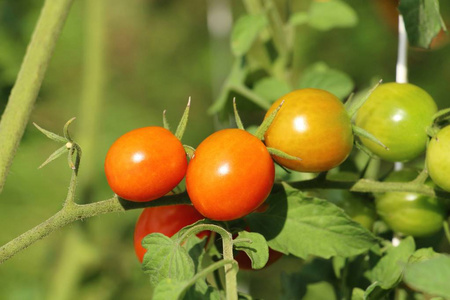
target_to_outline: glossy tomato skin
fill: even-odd
[[[134,246],[136,255],[140,262],[142,262],[144,256],[147,251],[141,244],[143,238],[149,234],[154,233],[161,233],[169,237],[171,237],[184,227],[192,224],[204,218],[192,205],[171,205],[169,206],[162,206],[146,208],[142,212],[136,224],[134,234]],[[199,238],[209,235],[208,231],[202,232],[197,235]]]
[[[192,203],[199,212],[206,217],[214,220],[227,221],[240,218],[248,214],[260,206],[269,195],[274,181],[275,170],[273,161],[264,144],[252,134],[240,129],[225,129],[214,133],[204,140],[197,148],[194,155],[189,164],[186,176],[186,188]]]
[[[426,158],[427,166],[429,174],[434,183],[446,191],[450,191],[450,125],[445,127],[439,131],[436,137],[432,138],[428,146]]]
[[[187,159],[182,143],[168,130],[161,127],[146,127],[133,130],[123,135],[112,144],[106,156],[105,163],[105,172],[108,183],[112,190],[120,197],[131,201],[142,202],[153,200],[163,196],[173,189],[184,178],[187,168]]]
[[[353,135],[351,121],[341,101],[331,93],[318,89],[308,88],[293,91],[275,101],[266,114],[266,118],[284,101],[283,105],[265,135],[265,142],[268,147],[276,148],[301,159],[302,160],[290,160],[274,156],[275,161],[290,169],[303,172],[319,172],[329,170],[339,165],[347,158],[353,147]]]
[[[422,153],[425,149],[428,137],[427,138],[426,128],[432,124],[432,118],[437,110],[437,106],[431,96],[424,90],[414,85],[405,83],[385,83],[376,88],[362,107],[358,110],[355,124],[372,134],[390,149],[388,150],[364,138],[361,139],[363,144],[383,160],[394,162],[404,162],[415,158]]]
[[[429,236],[437,232],[441,229],[446,213],[445,203],[440,199],[430,197],[416,193],[406,192],[389,192],[377,195],[375,201],[377,213],[393,231],[416,237],[424,237]],[[390,174],[386,180],[387,181],[403,182],[413,180],[419,173],[406,169]]]

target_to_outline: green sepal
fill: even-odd
[[[344,105],[346,110],[347,110],[349,116],[352,118],[363,104],[364,104],[375,89],[381,84],[382,80],[379,80],[375,85],[373,88],[371,88],[365,96],[356,99],[351,96],[349,98]]]
[[[170,126],[167,119],[166,114],[166,110],[164,110],[163,113],[163,127],[168,130],[170,131]]]
[[[360,142],[356,140],[354,142],[355,147],[359,150],[363,152],[369,156],[369,157],[373,158],[377,158],[377,156],[363,144]]]
[[[367,139],[373,142],[386,149],[387,150],[389,150],[390,149],[386,146],[373,135],[360,127],[356,126],[357,125],[352,125],[353,132],[354,134]]]
[[[66,152],[68,149],[66,145],[64,145],[58,149],[49,156],[46,161],[45,161],[38,167],[39,169],[43,167],[52,161],[56,159]]]
[[[33,125],[40,131],[49,138],[54,141],[59,142],[66,143],[68,140],[65,138],[61,136],[49,131],[45,129],[44,129],[35,123],[33,121]]]
[[[237,109],[236,104],[236,100],[237,99],[233,98],[233,107],[235,119],[236,124],[239,129],[245,130],[245,129],[242,122],[238,112]]]
[[[183,145],[185,151],[189,159],[192,159],[195,153],[195,148],[192,147],[188,145]]]
[[[181,140],[185,131],[187,125],[189,112],[190,108],[191,99],[190,96],[186,107],[186,108],[180,121],[176,130],[175,135],[179,140]]]
[[[293,156],[286,153],[285,152],[275,148],[269,147],[267,147],[268,152],[272,155],[274,155],[278,157],[292,160],[296,160],[301,161],[302,159],[298,157]]]
[[[438,110],[440,111],[436,112],[432,118],[434,124],[441,122],[446,121],[450,119],[450,108],[445,108],[447,109]]]
[[[264,119],[262,123],[258,128],[255,134],[256,137],[261,140],[263,139],[264,135],[268,129],[271,125],[276,116],[276,115],[281,108],[284,103],[284,99],[280,104],[268,117]]]
[[[68,120],[64,126],[63,130],[64,136],[65,137],[67,141],[72,142],[73,142],[73,140],[70,135],[68,130],[70,125],[76,118],[77,117],[74,117],[69,120]]]

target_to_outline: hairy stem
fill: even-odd
[[[12,90],[6,107],[1,119],[0,126],[0,192],[2,191],[4,184],[17,148],[19,144],[35,102],[43,80],[56,43],[66,19],[73,0],[46,0],[42,10],[31,40],[29,44],[15,84]]]

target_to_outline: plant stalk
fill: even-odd
[[[6,107],[0,122],[0,194],[3,188],[17,148],[24,132],[51,58],[57,40],[60,34],[66,19],[73,0],[46,0],[42,9],[39,19],[28,47],[14,86],[12,90]]]

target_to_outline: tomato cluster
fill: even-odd
[[[287,169],[303,172],[322,172],[335,168],[345,161],[353,149],[355,125],[375,138],[361,137],[362,144],[370,151],[381,159],[391,162],[412,160],[421,154],[426,148],[437,107],[430,95],[423,90],[411,84],[386,83],[375,89],[358,111],[353,125],[346,106],[334,95],[324,90],[309,88],[296,90],[281,97],[270,107],[265,115],[267,131],[254,135],[242,129],[224,129],[214,133],[201,142],[188,161],[184,147],[178,138],[168,130],[161,127],[147,127],[134,130],[122,135],[109,149],[105,162],[105,172],[110,187],[121,198],[135,202],[151,201],[170,193],[185,177],[187,194],[193,205],[181,205],[145,208],[136,225],[135,236],[136,254],[141,262],[145,251],[141,244],[142,238],[149,233],[158,232],[171,236],[184,227],[204,218],[220,221],[232,221],[243,217],[258,209],[270,194],[275,178],[274,161]],[[319,192],[319,196],[327,199],[343,209],[353,219],[371,231],[377,214],[393,231],[412,236],[427,236],[439,230],[446,215],[444,205],[437,199],[413,193],[390,192],[376,195],[376,212],[372,202],[348,191],[331,190]],[[441,188],[450,191],[450,160],[447,155],[450,151],[450,125],[431,139],[427,152],[427,166],[432,180]],[[387,181],[412,180],[410,171],[391,174]],[[240,257],[242,267],[248,266],[248,261]],[[275,258],[281,255],[271,253]]]

